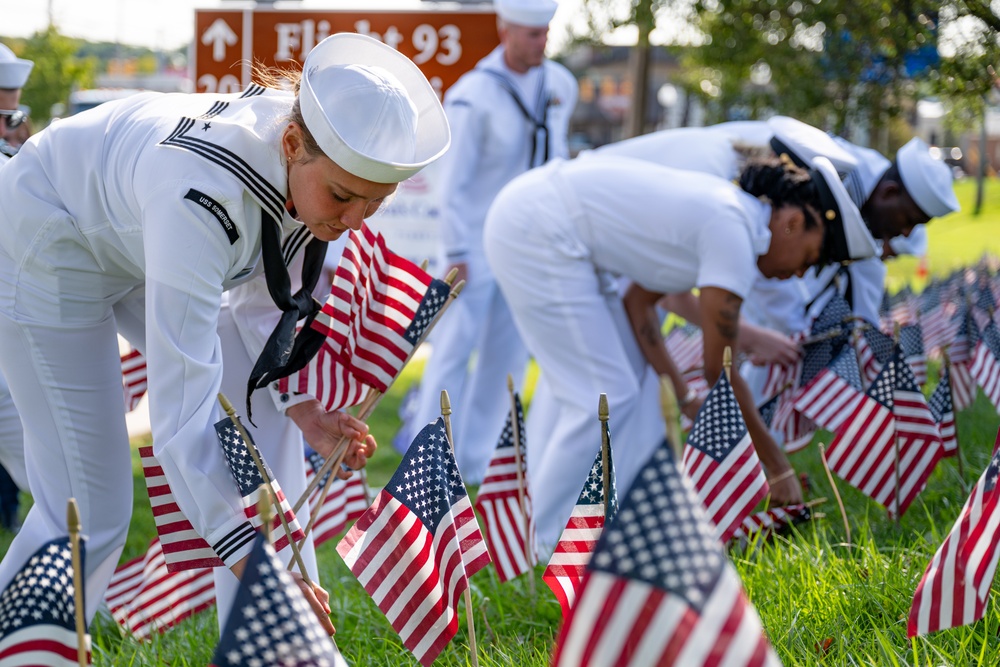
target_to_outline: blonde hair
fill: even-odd
[[[259,84],[267,88],[294,92],[296,97],[291,110],[286,120],[297,124],[300,129],[304,146],[310,158],[315,158],[325,155],[306,125],[302,114],[298,95],[299,93],[302,73],[300,69],[266,67],[259,61],[255,61],[252,66],[252,79]]]

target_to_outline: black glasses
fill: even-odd
[[[18,127],[27,119],[28,115],[23,111],[19,109],[15,110],[6,110],[0,109],[0,117],[6,118],[6,124],[8,129],[14,129]]]

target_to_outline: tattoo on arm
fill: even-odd
[[[640,334],[645,344],[653,346],[660,345],[663,343],[658,328],[647,322],[641,326]]]
[[[729,340],[735,340],[737,336],[739,328],[739,318],[740,308],[742,301],[739,297],[728,293],[725,297],[725,302],[719,310],[716,322],[717,330],[721,336]]]

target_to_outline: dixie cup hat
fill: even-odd
[[[17,58],[11,49],[0,43],[0,89],[18,89],[23,88],[33,67],[33,61]]]
[[[880,255],[880,249],[844,186],[836,169],[830,160],[822,156],[815,156],[810,172],[819,192],[819,214],[825,224],[831,231],[825,236],[830,246],[826,254],[832,262],[845,262],[869,258]]]
[[[940,217],[958,211],[960,207],[953,189],[952,180],[952,170],[946,163],[931,156],[929,146],[919,137],[915,137],[897,151],[896,159],[897,167],[906,190],[920,209],[931,218]]]
[[[299,96],[302,115],[305,125],[327,157],[355,176],[378,183],[398,183],[412,176],[441,156],[450,145],[450,131],[447,119],[437,95],[423,74],[411,60],[394,49],[368,36],[352,33],[338,33],[323,40],[310,51],[304,63]]]
[[[494,0],[494,8],[499,18],[508,23],[531,27],[546,27],[551,21],[558,7],[556,0]]]
[[[776,116],[768,119],[767,124],[774,133],[770,143],[773,149],[778,156],[787,155],[797,166],[808,169],[812,167],[815,158],[821,156],[829,160],[842,177],[857,167],[857,160],[845,149],[839,145],[831,136],[819,129],[788,116]]]

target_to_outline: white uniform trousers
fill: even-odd
[[[27,323],[17,324],[0,312],[0,367],[12,386],[13,399],[24,425],[24,449],[27,479],[35,502],[0,565],[0,589],[7,586],[24,563],[44,542],[66,535],[66,500],[75,497],[80,511],[82,532],[86,537],[85,575],[86,619],[92,621],[123,548],[132,511],[132,470],[122,391],[121,369],[115,321],[109,310],[107,317],[95,323],[80,323],[65,327]]]
[[[26,489],[28,485],[23,442],[23,433],[20,418],[15,407],[5,378],[0,373],[0,462],[8,472],[16,485],[21,489]]]
[[[601,446],[601,428],[598,416],[599,395],[606,392],[612,421],[612,444],[617,466],[631,456],[628,428],[640,387],[615,320],[616,316],[602,292],[600,277],[585,252],[556,246],[547,232],[552,221],[568,219],[557,193],[546,190],[543,196],[524,197],[522,192],[502,192],[487,219],[485,242],[489,262],[507,300],[526,345],[547,378],[558,408],[550,438],[545,441],[528,441],[530,488],[538,531],[539,553],[552,553]]]
[[[233,404],[290,504],[294,505],[306,488],[304,446],[301,432],[291,419],[278,411],[268,390],[257,390],[252,397],[253,420],[257,427],[250,423],[245,414],[247,380],[255,360],[250,358],[228,306],[222,306],[218,329],[222,347],[224,373],[221,390]],[[239,581],[229,568],[219,567],[214,570],[215,585],[220,631],[225,625],[238,589]],[[304,544],[300,544],[301,553],[310,577],[315,583],[319,582],[313,539],[311,532]],[[307,502],[297,514],[301,527],[305,528],[309,519],[310,506]],[[286,565],[291,559],[291,548],[286,548],[278,555]]]
[[[440,417],[440,395],[442,390],[448,391],[453,410],[452,425],[457,462],[466,484],[481,483],[510,410],[507,376],[512,375],[516,390],[521,387],[529,355],[515,325],[506,302],[482,255],[475,255],[469,262],[469,278],[463,290],[433,330],[432,352],[422,375],[416,411],[408,441],[412,439],[422,426]]]

